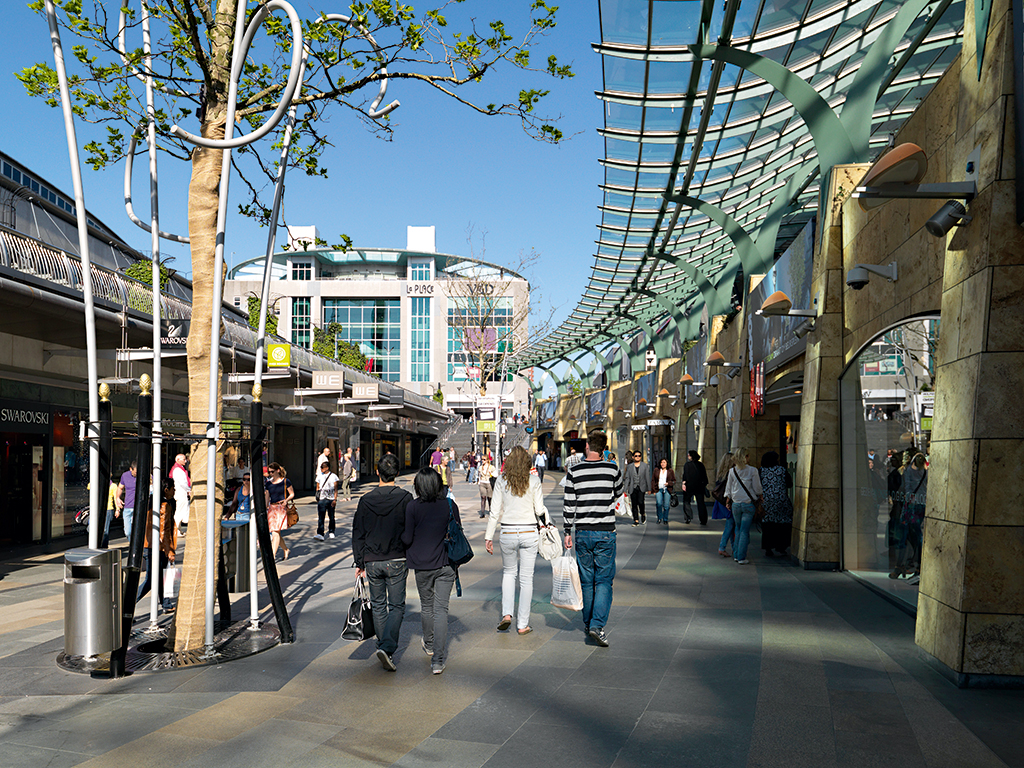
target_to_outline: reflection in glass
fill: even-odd
[[[928,453],[932,424],[934,357],[939,331],[939,319],[933,317],[910,321],[887,331],[860,352],[840,380],[843,566],[873,586],[916,606],[921,566],[921,548],[927,487]]]

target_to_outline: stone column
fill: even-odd
[[[946,239],[936,391],[916,637],[917,644],[944,664],[959,685],[997,684],[1011,677],[1019,685],[1024,677],[1024,396],[1024,231],[1016,222],[1014,146],[1011,22],[1008,0],[996,0],[992,9],[980,81],[974,43],[973,4],[968,3],[962,56],[953,66],[961,68],[956,140],[949,152],[950,175],[959,173],[973,147],[981,146],[979,194],[968,206],[973,222],[951,230]]]

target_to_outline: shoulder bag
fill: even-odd
[[[291,527],[299,522],[299,516],[296,505],[293,500],[287,500],[286,505],[287,527]]]
[[[759,520],[763,514],[763,510],[760,498],[755,498],[753,494],[748,490],[742,481],[737,471],[733,467],[733,471],[737,480],[747,495],[752,499],[755,510],[755,520]]]
[[[563,548],[560,534],[557,528],[553,525],[546,525],[540,515],[535,512],[538,526],[538,552],[540,556],[549,561],[562,556],[563,552]]]
[[[455,583],[457,596],[462,597],[462,589],[458,571],[460,566],[468,562],[473,558],[474,554],[462,527],[455,517],[450,496],[448,497],[449,513],[448,527],[445,538],[446,548],[449,563],[455,571],[456,577]]]

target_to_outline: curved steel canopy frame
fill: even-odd
[[[519,369],[575,360],[614,341],[625,351],[629,340],[671,318],[675,328],[689,336],[705,304],[711,314],[728,311],[735,275],[768,268],[817,210],[820,176],[836,163],[869,162],[904,122],[959,53],[964,23],[964,0],[811,0],[781,4],[760,0],[669,2],[662,0],[599,0],[601,40],[593,49],[603,56],[604,83],[596,95],[605,102],[605,179],[600,232],[589,283],[573,312],[558,330],[519,357]]]

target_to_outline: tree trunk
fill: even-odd
[[[188,208],[192,263],[192,314],[187,349],[190,432],[202,433],[208,419],[210,366],[217,365],[220,382],[220,359],[211,360],[210,352],[213,317],[214,270],[219,186],[221,177],[222,151],[197,147],[193,152]],[[175,651],[202,647],[205,637],[206,551],[207,501],[207,443],[203,441],[193,446],[190,457],[193,496],[184,553],[180,591],[173,634]],[[209,111],[201,132],[205,138],[223,139],[225,132],[225,111],[221,108]],[[220,539],[220,520],[224,494],[223,462],[219,449],[214,487],[216,498],[215,545]],[[222,416],[218,385],[218,419]]]

